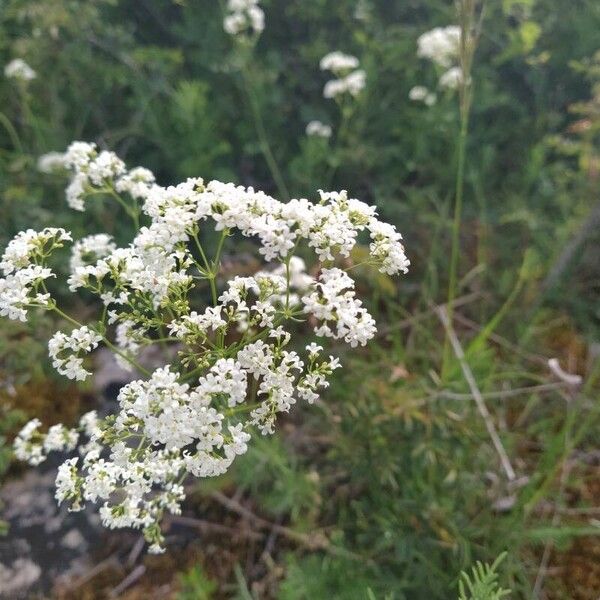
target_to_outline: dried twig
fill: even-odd
[[[88,571],[71,583],[67,585],[67,590],[72,591],[84,585],[105,570],[111,567],[118,567],[119,565],[118,555],[116,553],[103,560],[90,569]]]
[[[143,565],[139,565],[120,582],[116,587],[112,589],[109,595],[112,598],[116,598],[129,587],[136,583],[146,572],[146,567]]]
[[[463,349],[450,323],[445,306],[440,306],[435,309],[447,333],[448,338],[468,384],[479,411],[483,419],[487,430],[509,480],[512,481],[516,478],[515,473],[507,454],[498,434],[490,413],[489,412],[470,368],[466,361]]]
[[[381,337],[394,331],[398,331],[410,327],[416,323],[434,314],[435,308],[430,309],[413,315],[404,319],[388,325],[380,327],[378,330],[377,337]],[[475,292],[458,298],[454,302],[454,307],[463,306],[481,298],[482,294],[478,292]]]
[[[135,564],[141,553],[145,544],[145,539],[141,534],[131,549],[127,557],[126,562],[127,567],[130,568]]]
[[[221,533],[239,537],[246,537],[255,540],[260,540],[264,539],[264,535],[254,531],[248,531],[226,526],[221,524],[215,523],[201,519],[179,515],[169,515],[166,522],[196,528],[205,532],[210,532]]]
[[[502,400],[520,396],[521,395],[536,393],[540,393],[560,390],[570,385],[565,382],[558,382],[554,383],[550,383],[505,390],[481,393],[481,398],[489,400],[493,400],[497,399]],[[457,393],[443,390],[435,395],[441,397],[454,400],[469,400],[473,398],[473,394],[467,394]]]
[[[548,572],[548,564],[550,559],[553,546],[553,540],[549,539],[545,545],[542,557],[534,585],[533,593],[532,595],[534,599],[540,598],[540,594],[545,577]],[[568,462],[565,460],[561,474],[558,493],[558,497],[559,499],[563,497],[569,472]],[[552,527],[558,527],[560,523],[562,511],[557,506],[556,508],[551,523]]]
[[[297,532],[287,527],[273,523],[256,515],[237,501],[217,491],[210,492],[210,497],[228,509],[246,518],[254,523],[257,527],[268,529],[311,550],[322,550],[334,555],[341,556],[355,560],[365,561],[365,558],[361,556],[334,545],[330,541],[325,535],[320,532],[314,532],[310,534],[305,534]]]
[[[564,278],[565,273],[573,263],[581,246],[600,228],[600,201],[593,208],[587,218],[583,220],[582,224],[576,233],[563,248],[542,285],[542,291],[547,292],[557,285],[560,280]]]
[[[542,366],[547,367],[548,359],[544,356],[535,354],[525,351],[517,345],[511,342],[505,338],[493,332],[489,334],[489,339],[530,361]],[[455,321],[459,322],[467,327],[476,331],[481,331],[482,327],[478,324],[460,313],[455,312],[453,316]]]

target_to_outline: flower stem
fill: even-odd
[[[286,201],[290,199],[290,195],[279,167],[271,149],[268,139],[257,96],[252,83],[249,78],[245,70],[242,70],[242,78],[246,92],[248,96],[253,116],[255,128],[258,138],[260,147],[268,167],[278,190],[279,195]]]
[[[452,226],[452,238],[447,301],[447,312],[449,327],[451,331],[453,320],[453,304],[456,296],[460,245],[460,236],[464,190],[466,147],[467,142],[472,93],[471,70],[476,38],[472,31],[475,13],[475,0],[460,0],[458,7],[461,33],[460,40],[460,63],[462,75],[459,87],[460,105],[460,128],[458,136],[454,210]],[[447,377],[450,360],[452,359],[449,335],[446,333],[443,352],[442,369],[442,381]]]
[[[124,353],[107,339],[103,334],[94,329],[102,338],[104,344],[116,354],[128,362],[144,375],[149,376],[152,374],[136,361]],[[77,327],[83,327],[83,324],[74,319],[55,306],[51,309],[64,319]]]

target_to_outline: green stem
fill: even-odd
[[[24,153],[23,147],[21,143],[20,139],[16,130],[12,123],[4,113],[0,112],[0,123],[3,125],[10,137],[14,147],[20,154]]]
[[[213,262],[214,273],[216,277],[218,270],[219,264],[224,242],[229,233],[228,229],[223,229],[217,248]]]
[[[151,373],[136,361],[124,353],[107,339],[103,334],[94,329],[102,338],[105,345],[118,355],[128,362],[146,376],[151,376]],[[77,327],[83,327],[84,325],[71,317],[55,306],[51,309],[64,319]]]
[[[136,205],[130,206],[111,188],[107,188],[107,193],[109,193],[112,197],[116,199],[118,203],[122,206],[125,211],[132,219],[134,223],[136,230],[138,230],[140,226],[138,210]]]
[[[279,195],[286,201],[290,199],[290,195],[276,160],[272,152],[268,139],[257,96],[249,77],[244,69],[242,69],[242,78],[246,92],[248,96],[254,120],[255,129],[258,137],[260,147],[274,181],[278,190]]]
[[[474,17],[474,0],[462,0],[459,4],[459,12],[461,31],[460,54],[460,64],[462,71],[462,79],[459,86],[460,104],[460,129],[458,138],[454,212],[452,227],[452,239],[447,302],[447,311],[450,330],[453,324],[453,305],[457,291],[457,280],[460,244],[460,233],[462,218],[462,211],[464,188],[466,148],[472,92],[471,79],[471,68],[475,42],[471,35],[471,29]],[[445,338],[442,365],[442,382],[446,378],[451,357],[451,349],[447,331]]]
[[[326,186],[325,191],[330,190],[334,176],[338,166],[339,152],[342,147],[342,143],[346,137],[347,129],[349,123],[352,110],[347,104],[344,104],[344,99],[340,103],[341,118],[338,130],[335,138],[334,147],[332,153],[333,162],[330,165],[325,180]]]
[[[209,281],[210,286],[213,305],[216,306],[218,302],[218,298],[215,279],[215,274],[213,270],[210,265],[205,253],[199,240],[197,233],[194,233],[192,237],[200,253],[202,260],[204,264],[206,277]]]

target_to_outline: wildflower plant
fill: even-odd
[[[443,27],[437,27],[422,34],[417,41],[417,56],[430,61],[439,69],[443,70],[439,75],[438,88],[454,91],[458,89],[463,79],[463,70],[460,65],[461,39],[461,27],[453,25]],[[416,101],[422,101],[429,106],[435,103],[435,94],[422,86],[416,86],[409,92],[409,99]]]
[[[329,53],[322,58],[319,65],[321,70],[332,72],[337,78],[330,80],[324,86],[323,94],[325,98],[332,99],[348,94],[354,98],[364,89],[366,82],[366,74],[364,70],[359,68],[359,60],[354,56],[343,53],[339,51],[335,51]]]
[[[389,275],[407,271],[409,264],[396,228],[378,220],[375,208],[340,192],[320,192],[317,204],[301,198],[284,203],[253,189],[194,177],[170,188],[158,185],[150,171],[140,167],[129,170],[113,152],[99,151],[94,144],[74,142],[60,159],[54,154],[52,163],[72,173],[66,197],[72,209],[81,211],[100,194],[112,197],[132,219],[137,234],[127,247],[118,247],[107,233],[94,234],[73,242],[67,282],[69,291],[97,297],[98,317],[83,324],[60,308],[47,287],[56,276],[50,263],[72,239],[70,233],[60,228],[20,232],[7,246],[0,263],[0,315],[24,321],[31,310],[43,309],[61,316],[72,329],[57,332],[49,341],[49,353],[56,370],[69,379],[84,380],[92,374],[86,367],[87,355],[102,344],[138,377],[120,389],[117,412],[101,418],[93,411],[84,415],[75,429],[56,424],[43,434],[39,419],[31,420],[16,437],[15,452],[19,458],[39,465],[51,451],[78,451],[58,468],[56,498],[78,511],[88,502],[99,503],[102,523],[109,528],[141,528],[154,553],[165,548],[160,523],[165,513],[178,513],[185,494],[183,484],[187,477],[211,477],[225,473],[237,456],[245,453],[252,435],[273,433],[278,414],[288,412],[297,401],[315,403],[340,361],[324,354],[318,338],[334,338],[355,347],[365,345],[376,332],[376,323],[356,295],[354,281],[337,259],[348,257],[360,234],[370,237],[368,262]],[[255,238],[266,266],[253,276],[220,280],[220,262],[227,240],[234,234]],[[143,349],[156,344],[176,351],[162,353],[167,363],[153,371],[145,366]],[[300,350],[291,340],[304,324],[312,327],[316,339]],[[210,226],[220,234],[214,255],[209,258],[204,240]],[[320,263],[310,275],[298,253],[312,250]],[[211,290],[209,307],[202,302],[202,286]]]
[[[226,7],[226,13],[223,20],[223,28],[230,35],[237,36],[248,33],[256,35],[260,35],[264,29],[265,25],[265,15],[257,0],[229,0]]]
[[[24,82],[28,82],[36,78],[37,76],[36,72],[21,58],[15,58],[6,65],[4,69],[4,74],[7,79],[13,79]]]

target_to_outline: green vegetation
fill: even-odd
[[[522,0],[437,2],[433,0],[263,0],[266,28],[254,44],[235,41],[223,31],[221,3],[210,0],[5,0],[0,13],[0,60],[23,58],[38,74],[31,82],[0,79],[0,248],[19,230],[60,224],[80,236],[79,216],[65,205],[63,178],[37,171],[37,157],[82,138],[115,151],[131,165],[147,165],[164,185],[189,176],[229,180],[263,189],[278,197],[312,197],[317,189],[342,189],[372,205],[403,233],[412,271],[397,282],[362,265],[360,247],[350,259],[379,331],[370,346],[342,354],[342,365],[321,403],[295,407],[274,436],[254,439],[250,450],[227,476],[201,485],[190,513],[200,518],[215,493],[230,497],[262,522],[219,504],[222,519],[235,515],[264,536],[251,551],[244,545],[226,551],[232,568],[216,568],[211,558],[175,577],[178,598],[492,600],[503,598],[596,599],[600,594],[598,503],[598,427],[600,423],[600,203],[600,3],[593,0]],[[46,364],[45,331],[54,331],[50,316],[24,326],[0,319],[0,476],[10,468],[7,443],[25,418],[41,415],[46,424],[76,419],[83,389],[62,393],[61,383]],[[433,106],[409,100],[409,91],[418,84],[437,90],[438,67],[417,57],[417,37],[434,27],[461,23],[477,34],[473,57],[463,51],[460,62],[472,78],[462,92],[441,89]],[[320,57],[336,49],[358,56],[368,83],[353,101],[325,100],[322,91],[328,75],[319,70]],[[130,227],[101,196],[84,216],[90,230],[109,231],[122,244],[127,243]],[[317,119],[332,126],[332,138],[305,135],[306,124]],[[556,357],[563,371],[581,376],[581,385],[572,385],[547,364]],[[585,541],[588,555],[574,552]],[[248,265],[228,265],[241,273]],[[72,310],[85,312],[84,300]]]

